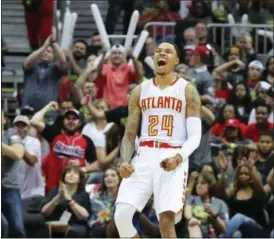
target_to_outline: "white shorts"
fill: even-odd
[[[139,147],[137,154],[133,160],[132,164],[136,171],[128,178],[122,180],[117,197],[116,203],[126,203],[135,207],[138,211],[142,211],[152,194],[154,194],[154,205],[156,213],[159,219],[160,213],[167,211],[173,211],[176,215],[176,223],[182,218],[182,211],[185,199],[185,193],[187,185],[188,165],[188,159],[184,160],[177,168],[169,172],[164,171],[160,166],[160,162],[168,157],[172,157],[179,153],[181,149],[167,148],[159,148]]]

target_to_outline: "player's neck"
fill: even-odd
[[[175,82],[176,78],[176,77],[174,73],[172,72],[166,75],[160,76],[162,75],[157,75],[155,78],[156,85],[160,87],[166,87],[172,84],[174,80]]]

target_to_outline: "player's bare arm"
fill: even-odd
[[[201,106],[200,96],[198,92],[195,87],[194,87],[190,84],[189,83],[186,87],[186,118],[192,117],[196,117],[200,118]]]
[[[181,153],[176,155],[176,156],[169,158],[166,159],[161,162],[161,166],[164,170],[169,171],[173,170],[185,159],[189,157],[198,147],[200,143],[201,135],[201,118],[200,120],[201,103],[199,94],[197,91],[190,83],[186,87],[186,93],[185,91],[186,99],[186,108],[187,128],[188,138],[184,145],[183,145]]]
[[[141,110],[139,105],[139,101],[141,92],[141,86],[137,86],[133,91],[130,98],[128,107],[129,109],[129,114],[126,125],[125,134],[122,140],[121,149],[121,157],[123,162],[121,165],[120,169],[120,173],[121,177],[125,177],[126,178],[130,176],[134,171],[134,169],[129,163],[134,152],[135,140],[139,126],[141,115]]]

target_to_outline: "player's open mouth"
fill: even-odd
[[[162,67],[166,65],[166,60],[164,59],[158,59],[157,64],[159,67]]]

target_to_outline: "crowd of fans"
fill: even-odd
[[[62,50],[56,39],[56,33],[54,29],[39,44],[33,40],[33,51],[26,59],[24,65],[24,88],[19,102],[21,106],[19,115],[12,119],[3,111],[2,116],[2,203],[1,225],[3,237],[45,237],[54,236],[99,238],[106,237],[119,237],[113,218],[116,197],[121,179],[119,173],[120,155],[119,151],[128,113],[127,103],[133,88],[154,76],[154,71],[142,60],[147,56],[153,56],[161,33],[155,38],[148,38],[139,61],[133,57],[131,51],[118,44],[113,45],[108,55],[98,32],[94,32],[89,40],[77,39],[69,50]],[[177,237],[269,237],[274,234],[274,123],[274,57],[270,56],[265,63],[259,62],[254,46],[253,33],[245,32],[237,37],[236,44],[229,47],[224,55],[219,52],[218,39],[216,43],[210,39],[207,22],[225,21],[231,7],[224,2],[225,7],[212,12],[208,4],[199,0],[192,0],[189,5],[189,19],[195,18],[197,22],[183,32],[179,45],[181,52],[180,64],[176,68],[176,75],[186,79],[197,88],[201,98],[202,136],[200,146],[191,156],[189,160],[190,168],[183,219],[176,226]],[[136,212],[133,221],[141,237],[160,237],[157,217],[154,210],[152,197],[142,212]],[[174,21],[180,19],[178,1],[159,1],[152,12],[144,10],[138,26],[142,28],[147,21]],[[252,22],[258,19],[256,13],[260,14],[262,21],[253,23],[268,23],[266,11],[273,17],[273,6],[273,1],[239,0],[239,6],[233,13],[235,17],[247,13]],[[126,4],[132,1],[115,1],[109,0],[110,4],[118,5],[109,11],[107,21],[114,23],[113,14],[120,11],[119,4]],[[108,24],[109,32],[113,32],[114,24]],[[97,57],[101,57],[99,65],[94,64]],[[127,9],[131,13],[133,9],[130,5]],[[127,64],[131,58],[133,65]]]

